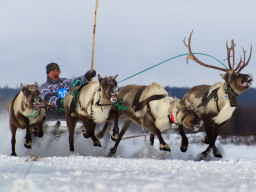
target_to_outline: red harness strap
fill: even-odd
[[[173,113],[174,108],[172,109],[171,118],[171,122],[174,123],[175,123],[175,121]]]

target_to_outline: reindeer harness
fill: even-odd
[[[204,105],[208,105],[206,104],[213,98],[216,103],[216,107],[218,111],[219,113],[220,111],[220,109],[218,103],[219,98],[217,93],[218,93],[219,88],[214,89],[209,95],[209,92],[210,88],[208,88],[204,94],[201,102],[197,107],[198,108]],[[238,96],[233,90],[229,84],[226,84],[224,92],[228,95],[228,98],[230,102],[230,106],[232,107],[236,107],[238,106],[237,97]]]
[[[159,100],[167,96],[165,95],[155,95],[151,96],[144,100],[140,102],[139,103],[140,96],[141,98],[142,93],[147,86],[144,86],[138,90],[134,98],[133,102],[132,107],[134,110],[134,112],[136,112],[141,109],[146,105],[147,105],[148,112],[149,111],[151,110],[150,107],[149,103],[154,100]]]
[[[213,97],[216,103],[216,107],[219,113],[220,111],[220,109],[218,104],[218,100],[219,100],[217,92],[218,92],[219,88],[214,89],[209,95],[209,92],[210,88],[208,88],[204,94],[202,98],[202,99],[201,103],[196,107],[198,108],[204,105],[207,105],[208,101],[209,102]]]
[[[77,102],[79,105],[81,110],[85,112],[87,117],[90,118],[91,118],[91,117],[87,111],[88,108],[91,104],[91,114],[93,113],[93,109],[92,108],[94,101],[94,97],[96,93],[101,91],[100,87],[98,90],[94,91],[93,95],[92,96],[85,107],[82,105],[79,99],[79,94],[82,87],[86,85],[87,84],[83,84],[83,85],[78,88],[78,89],[73,91],[72,96],[73,94],[73,98],[70,105],[70,109],[69,114],[70,112],[71,116],[76,116],[76,112],[75,111]],[[95,104],[97,106],[101,107],[102,112],[103,111],[102,107],[105,106],[109,106],[113,104],[100,104],[101,95],[98,100]]]
[[[142,109],[143,107],[147,105],[147,109],[149,113],[151,110],[149,103],[152,101],[157,100],[159,100],[167,96],[165,95],[155,95],[151,96],[144,100],[140,102],[139,103],[140,96],[141,98],[142,93],[147,86],[142,86],[137,92],[134,98],[133,102],[132,107],[134,110],[134,112],[138,112],[137,111]],[[172,124],[173,123],[175,123],[174,117],[173,113],[174,107],[173,107],[171,115],[168,115],[169,122]],[[186,114],[182,117],[181,122],[185,119],[185,117],[188,115]],[[177,110],[176,115],[180,112],[180,109]],[[155,119],[152,114],[153,113],[150,113],[153,119],[155,120]]]

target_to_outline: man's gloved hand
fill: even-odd
[[[96,76],[96,71],[94,70],[91,72],[90,70],[86,72],[85,77],[89,82],[90,80],[90,79]]]

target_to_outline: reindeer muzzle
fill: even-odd
[[[249,75],[246,75],[242,83],[242,86],[247,88],[251,87],[253,79],[253,75],[251,74],[247,74]]]
[[[114,103],[118,101],[118,97],[117,96],[119,92],[117,87],[115,87],[115,88],[111,90],[110,95],[110,101]]]
[[[200,127],[202,127],[203,123],[203,122],[201,119],[198,123],[193,125],[192,127],[192,131],[199,131]]]
[[[44,106],[44,103],[42,102],[38,103],[34,103],[33,105],[33,109],[36,110],[40,110],[40,108]]]

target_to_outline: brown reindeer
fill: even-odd
[[[199,85],[192,88],[184,95],[184,99],[186,103],[194,104],[195,108],[195,111],[198,115],[204,122],[204,127],[206,132],[206,136],[203,142],[209,144],[208,148],[199,155],[199,159],[204,159],[207,155],[210,150],[213,149],[213,153],[215,157],[223,157],[217,148],[216,149],[215,142],[217,137],[220,131],[229,121],[235,109],[238,105],[237,99],[238,95],[242,93],[247,90],[251,86],[253,79],[252,74],[242,74],[241,71],[243,68],[247,66],[250,60],[252,51],[252,47],[251,47],[249,56],[246,61],[246,52],[243,48],[243,58],[241,57],[239,62],[235,67],[235,45],[233,39],[231,42],[231,46],[229,47],[226,41],[227,55],[227,60],[229,69],[222,68],[206,64],[200,61],[192,52],[191,47],[191,43],[192,31],[188,40],[188,44],[184,41],[185,46],[188,48],[189,54],[187,58],[188,63],[188,59],[192,59],[199,64],[206,67],[216,69],[226,73],[221,75],[225,82],[223,83],[219,82],[212,85]]]
[[[170,146],[162,139],[161,132],[171,128],[171,123],[182,124],[186,127],[194,130],[198,130],[201,125],[200,120],[191,107],[189,107],[176,98],[169,97],[167,92],[163,87],[156,83],[152,83],[152,84],[148,86],[136,85],[130,85],[123,87],[118,95],[119,100],[121,98],[124,104],[129,110],[118,110],[118,116],[124,116],[125,118],[124,124],[119,136],[114,146],[110,151],[108,155],[110,156],[114,155],[121,140],[123,136],[133,121],[137,123],[151,132],[150,140],[152,145],[154,141],[154,134],[158,137],[160,144],[160,150],[170,151]]]
[[[11,143],[12,145],[12,151],[11,156],[17,156],[15,151],[16,137],[16,132],[17,128],[26,129],[26,134],[24,142],[24,146],[27,148],[31,148],[31,141],[32,143],[31,132],[37,137],[42,137],[44,133],[42,128],[45,117],[45,109],[43,108],[44,104],[37,82],[33,83],[35,84],[31,84],[24,86],[21,82],[20,86],[21,90],[13,99],[11,99],[7,105],[7,109],[9,114],[9,118],[10,128],[12,135]]]
[[[85,137],[91,137],[93,141],[95,146],[101,147],[101,143],[96,137],[94,132],[97,123],[98,124],[105,122],[108,117],[113,103],[117,102],[117,97],[118,91],[116,79],[117,75],[114,77],[111,76],[103,78],[98,74],[98,81],[93,81],[86,85],[79,87],[75,87],[70,90],[66,96],[64,100],[64,104],[66,119],[67,124],[69,132],[69,139],[70,151],[73,152],[74,150],[74,130],[77,122],[82,121],[86,131],[84,134]]]

